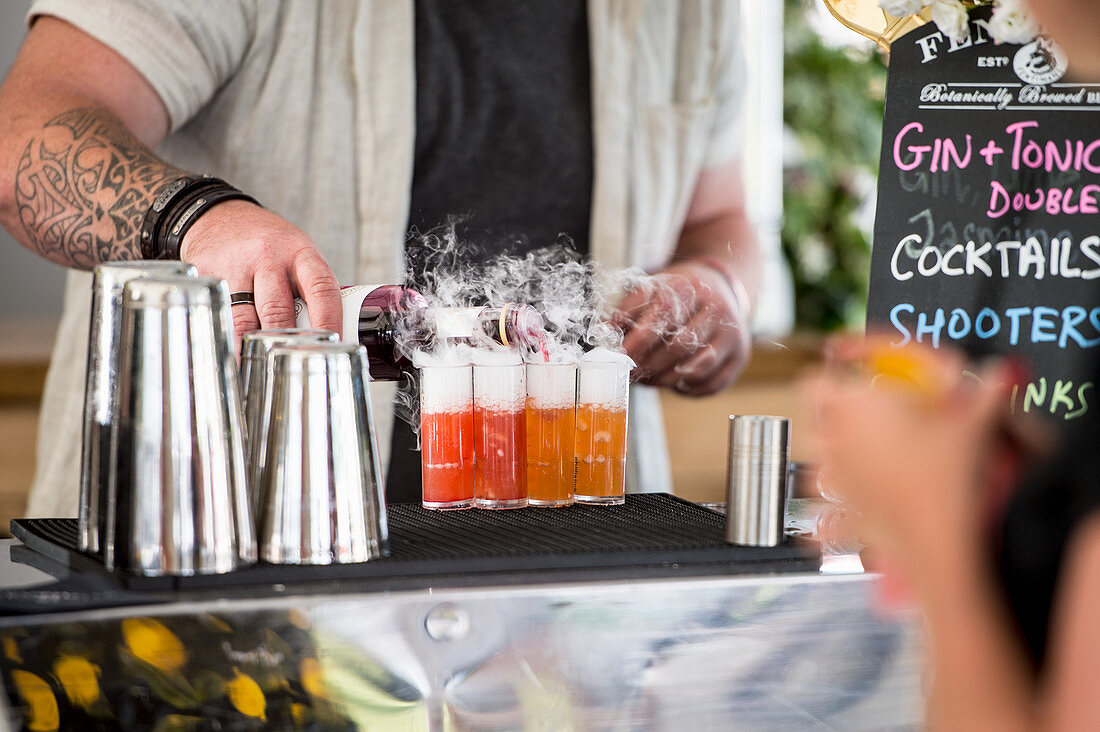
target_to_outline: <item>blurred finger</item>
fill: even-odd
[[[934,402],[941,401],[965,384],[966,359],[960,352],[947,348],[934,349],[929,346],[912,342],[900,346],[893,337],[886,334],[872,332],[865,337],[848,336],[831,340],[826,348],[826,365],[840,374],[859,375],[878,384],[907,389]]]
[[[683,393],[699,396],[716,392],[730,385],[744,369],[744,363],[739,354],[732,352],[723,354],[715,349],[707,349],[693,357],[691,371],[684,374],[680,368],[675,369],[679,377],[674,387]]]
[[[656,274],[637,284],[624,299],[619,308],[612,318],[612,323],[625,331],[637,327],[645,317],[658,312],[665,331],[670,331],[689,320],[696,307],[696,296],[691,280],[681,275],[669,274]]]
[[[673,386],[677,391],[689,396],[704,396],[716,393],[732,384],[744,368],[732,354],[725,359],[717,363],[716,367],[702,380],[690,381],[682,378]]]
[[[841,335],[831,337],[827,339],[823,348],[823,361],[828,368],[840,366],[861,359],[866,350],[864,335]]]
[[[312,248],[303,251],[295,261],[291,275],[300,297],[306,302],[312,327],[335,331],[343,337],[342,328],[342,307],[339,293],[340,287],[334,273],[317,250]]]
[[[668,343],[657,348],[651,353],[645,365],[650,372],[650,383],[659,386],[671,386],[685,376],[680,370],[681,365],[698,355],[704,358],[713,353],[710,360],[715,362],[720,357],[718,349],[708,341],[707,334],[698,334],[690,329],[685,329]],[[725,355],[723,347],[721,356]]]
[[[637,289],[633,289],[627,293],[610,319],[612,325],[624,330],[628,330],[633,327],[635,321],[642,313],[649,299],[644,291]]]
[[[752,343],[749,334],[738,326],[726,327],[719,326],[713,331],[710,344],[674,366],[672,377],[666,381],[680,392],[696,395],[708,394],[725,388],[739,376],[750,360]]]
[[[649,363],[655,351],[663,346],[661,319],[659,307],[650,307],[626,334],[623,341],[623,349],[635,362],[638,366],[636,372],[638,378],[644,380],[650,378],[656,373]]]
[[[699,349],[692,355],[678,364],[675,368],[680,377],[690,383],[708,380],[721,363],[731,357],[739,362],[741,367],[747,364],[751,351],[751,336],[739,323],[723,322],[711,313],[710,309],[703,309],[692,325],[693,331],[697,332],[712,347],[708,349]]]
[[[257,313],[262,327],[267,329],[276,328],[290,328],[295,326],[293,294],[285,272],[271,269],[259,269],[255,274],[254,283]]]

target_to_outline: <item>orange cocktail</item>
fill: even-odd
[[[622,504],[625,499],[625,466],[627,447],[627,422],[629,391],[629,372],[634,363],[626,356],[601,349],[597,349],[585,355],[580,364],[578,372],[578,399],[576,415],[576,474],[575,499],[577,503],[600,504]]]
[[[474,503],[475,478],[474,437],[472,390],[472,374],[470,366],[435,366],[421,368],[422,505],[426,508],[442,510],[468,508]]]
[[[523,507],[527,505],[525,382],[524,366],[515,355],[516,362],[498,365],[474,365],[475,502],[478,507],[498,509]]]
[[[611,408],[602,404],[580,404],[577,409],[576,450],[577,460],[575,493],[578,501],[590,503],[622,503],[624,499],[627,415],[626,408]]]
[[[529,505],[545,507],[567,506],[573,503],[575,471],[576,377],[576,365],[572,363],[533,363],[527,365],[527,480]]]

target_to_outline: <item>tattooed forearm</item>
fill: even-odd
[[[140,258],[140,230],[144,214],[162,187],[184,172],[159,160],[118,121],[102,109],[86,108],[70,110],[49,121],[29,142],[20,160],[15,180],[15,200],[20,220],[33,249],[52,261],[87,269],[102,261]]]

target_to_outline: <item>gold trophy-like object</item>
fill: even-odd
[[[889,52],[892,41],[904,35],[915,28],[930,21],[930,9],[926,7],[920,13],[899,18],[889,14],[880,7],[878,0],[824,0],[825,6],[836,19],[850,29],[872,40],[885,52]]]

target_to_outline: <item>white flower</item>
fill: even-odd
[[[879,0],[880,7],[888,13],[893,16],[901,18],[919,12],[933,0]]]
[[[988,28],[993,40],[999,43],[1026,44],[1033,40],[1038,33],[1039,28],[1024,6],[1022,0],[997,0]]]
[[[931,7],[932,19],[943,33],[958,43],[963,42],[969,35],[969,17],[966,9],[959,0],[933,0]]]

